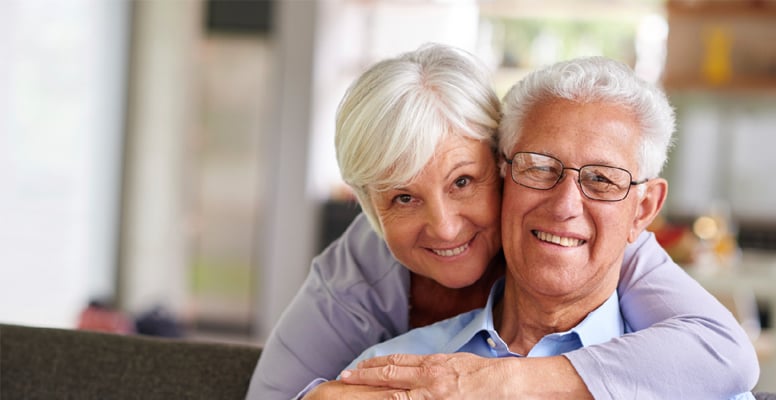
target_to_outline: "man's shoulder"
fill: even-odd
[[[483,309],[477,309],[422,327],[416,328],[385,342],[378,344],[373,347],[371,356],[378,356],[399,353],[422,354],[447,353],[457,351],[458,349],[451,350],[447,348],[451,340],[469,325],[472,321]]]

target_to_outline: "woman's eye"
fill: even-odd
[[[459,177],[454,183],[456,187],[460,188],[463,187],[467,186],[471,181],[471,178],[469,177]]]
[[[401,204],[407,204],[411,202],[412,200],[412,196],[408,194],[401,194],[394,197],[394,202]]]

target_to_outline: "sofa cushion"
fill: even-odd
[[[199,342],[139,336],[128,336],[94,332],[0,324],[0,396],[3,400],[24,399],[244,399],[253,370],[261,353],[261,348],[244,345]]]

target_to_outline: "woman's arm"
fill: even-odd
[[[720,399],[751,390],[759,377],[759,368],[753,347],[742,328],[722,305],[674,263],[657,243],[652,233],[643,233],[626,252],[618,291],[621,296],[620,304],[625,320],[633,330],[644,329],[599,345],[586,347],[558,356],[541,360],[513,358],[497,364],[500,372],[482,373],[484,364],[498,361],[476,357],[451,357],[444,362],[432,361],[431,356],[413,356],[411,364],[397,363],[398,358],[382,357],[361,364],[367,368],[354,370],[342,376],[347,383],[376,385],[412,390],[414,400],[434,398],[450,386],[467,387],[474,385],[481,390],[489,390],[487,398],[510,398],[519,394],[550,398],[557,398],[540,388],[565,387],[569,396],[592,396],[597,399],[643,398],[677,398]],[[504,389],[508,389],[509,396],[498,397]]]
[[[409,274],[392,256],[382,240],[374,233],[364,216],[360,215],[342,236],[314,260],[307,279],[270,334],[251,380],[247,398],[264,400],[293,398],[309,383],[317,378],[334,379],[344,367],[368,347],[407,331]]]
[[[602,345],[583,348],[566,355],[596,398],[607,399],[643,397],[654,398],[726,398],[752,389],[759,378],[759,365],[751,342],[742,328],[729,311],[670,259],[651,233],[646,232],[627,250],[618,289],[621,297],[620,304],[624,318],[634,332]]]

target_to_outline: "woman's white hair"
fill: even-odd
[[[510,157],[522,131],[523,121],[537,104],[555,99],[563,99],[581,103],[602,102],[624,106],[632,111],[641,128],[638,164],[640,177],[632,177],[637,180],[655,177],[659,175],[666,161],[675,128],[675,118],[674,111],[664,93],[653,85],[637,77],[629,67],[622,63],[602,57],[585,57],[562,62],[534,71],[512,87],[503,100],[503,115],[499,129],[500,140],[499,149],[506,157]],[[502,160],[502,177],[506,168]]]
[[[363,210],[378,234],[383,235],[376,213],[370,202],[370,194],[406,185],[429,163],[440,143],[453,134],[488,142],[496,153],[496,135],[500,113],[500,102],[492,88],[488,69],[472,55],[460,49],[440,44],[426,44],[416,50],[375,64],[360,76],[350,87],[339,105],[337,113],[335,143],[338,162],[343,179],[354,191]]]

